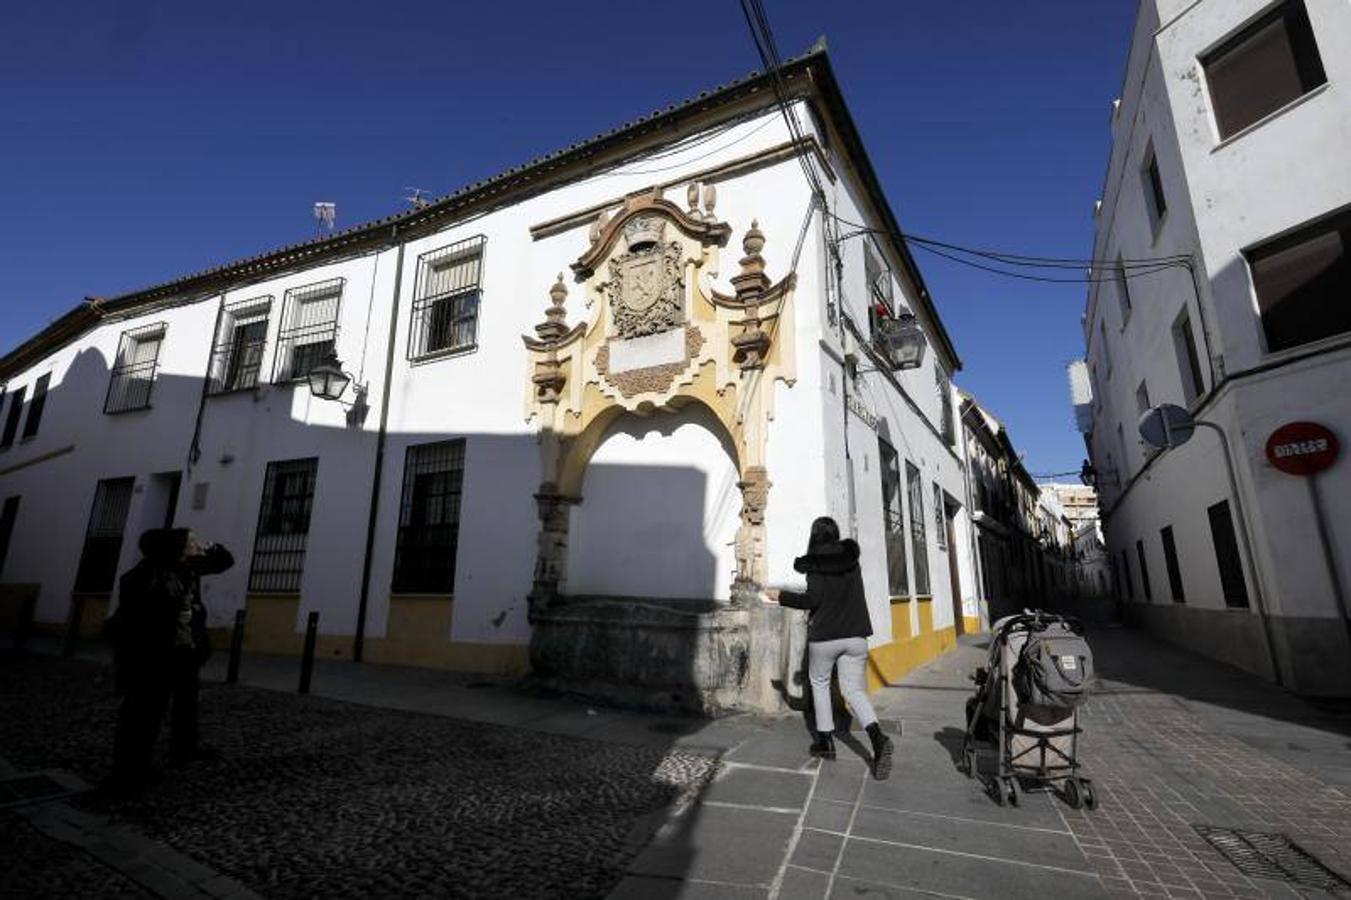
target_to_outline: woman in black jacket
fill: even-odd
[[[837,669],[844,698],[869,735],[873,750],[873,775],[880,780],[889,776],[893,744],[882,731],[866,691],[867,638],[873,633],[858,562],[860,553],[858,544],[850,539],[841,540],[837,523],[829,517],[820,517],[812,523],[807,554],[796,559],[794,569],[807,577],[806,593],[766,589],[766,597],[785,606],[808,610],[808,668],[816,719],[816,738],[809,752],[828,760],[835,757],[830,681],[832,669]]]

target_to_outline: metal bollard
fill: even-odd
[[[68,658],[74,656],[78,642],[84,602],[83,596],[79,594],[72,594],[70,610],[61,656]]]
[[[309,694],[312,675],[319,614],[316,610],[308,613],[306,632],[303,651],[299,687],[299,694]]]
[[[235,614],[226,679],[226,684],[236,684],[238,680],[240,661],[244,636],[244,630],[246,613],[246,609],[238,609]]]

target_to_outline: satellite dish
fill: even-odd
[[[1162,448],[1173,448],[1186,443],[1193,435],[1196,425],[1190,413],[1185,409],[1174,404],[1163,404],[1151,408],[1142,414],[1138,422],[1139,433],[1144,441],[1155,447]]]

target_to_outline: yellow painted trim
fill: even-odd
[[[289,594],[262,593],[246,595],[245,602],[246,615],[244,634],[244,648],[245,652],[290,655],[299,655],[303,649],[303,634],[297,632],[300,597],[299,593]],[[316,644],[316,656],[319,652],[319,640]]]
[[[921,635],[932,633],[934,629],[933,614],[933,608],[931,603],[927,602],[921,602],[918,606],[918,633]]]
[[[870,650],[868,658],[868,691],[873,692],[884,686],[897,684],[906,674],[956,647],[956,628],[951,626],[937,631],[929,630],[912,637],[907,636]]]
[[[969,616],[963,615],[963,633],[968,634],[974,634],[981,632],[981,622],[979,616]]]

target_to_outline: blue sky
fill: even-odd
[[[688,4],[572,2],[227,3],[44,2],[8,6],[0,46],[0,350],[6,351],[88,295],[112,295],[311,236],[313,200],[336,200],[341,227],[396,211],[409,184],[439,195],[746,73],[759,66],[737,0],[701,0]],[[1108,106],[1119,90],[1136,5],[1134,0],[799,2],[766,0],[781,52],[796,55],[824,33],[843,89],[896,213],[907,231],[967,245],[1054,256],[1087,256],[1109,144]],[[1084,446],[1072,428],[1064,364],[1082,353],[1083,286],[1016,282],[915,252],[966,368],[956,379],[1005,421],[1033,473],[1077,470]]]

